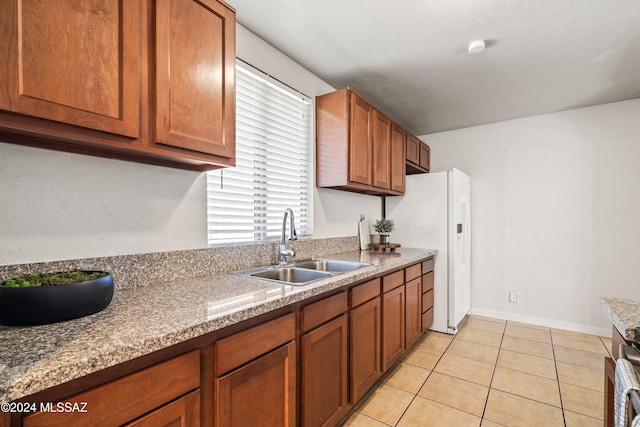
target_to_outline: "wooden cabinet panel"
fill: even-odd
[[[434,309],[430,308],[422,314],[422,331],[423,333],[427,331],[429,327],[433,324],[433,317]]]
[[[391,145],[391,190],[397,192],[404,193],[405,189],[405,175],[406,153],[406,131],[392,122]]]
[[[333,426],[345,415],[348,409],[347,387],[348,383],[347,369],[347,315],[343,314],[339,317],[302,336],[301,350],[302,392],[301,401],[303,426]]]
[[[381,375],[380,365],[381,343],[381,300],[379,296],[355,308],[350,311],[350,389],[351,403],[355,404],[367,391]]]
[[[419,277],[415,279],[407,282],[405,286],[405,340],[405,346],[407,349],[412,346],[422,334],[421,326],[422,308],[422,303],[421,281]]]
[[[405,286],[401,286],[383,294],[382,307],[382,372],[386,372],[390,366],[402,356],[405,348]]]
[[[382,278],[382,289],[385,293],[403,284],[404,282],[404,270],[400,270],[396,272],[388,275],[387,275]]]
[[[423,311],[425,311],[430,308],[433,307],[434,303],[434,293],[433,289],[431,289],[423,294],[422,295],[422,303]]]
[[[390,189],[391,169],[391,121],[385,116],[376,110],[374,110],[372,149],[373,159],[372,163],[373,169],[373,185],[385,189]]]
[[[222,377],[215,380],[215,426],[220,427],[261,425],[259,426],[277,426],[294,427],[296,423],[296,350],[295,341],[272,351]]]
[[[301,310],[300,327],[301,331],[305,332],[343,313],[347,310],[347,292],[342,292],[335,295],[305,306]]]
[[[420,167],[424,169],[428,172],[430,171],[430,150],[429,146],[425,143],[420,144]]]
[[[350,98],[351,117],[350,126],[349,165],[349,181],[367,185],[372,185],[372,159],[373,155],[372,148],[372,135],[371,135],[373,108],[364,100],[352,92]]]
[[[406,268],[405,271],[405,279],[406,281],[410,281],[414,279],[418,278],[422,275],[421,263],[418,263],[413,265]]]
[[[87,0],[82,2],[3,1],[0,17],[0,38],[3,42],[3,58],[0,62],[0,79],[2,86],[0,93],[0,109],[135,138],[140,135],[140,74],[141,64],[140,51],[141,37],[139,29],[140,5],[139,1]]]
[[[199,419],[200,415],[200,392],[196,391],[186,395],[179,399],[162,407],[143,417],[131,423],[125,425],[125,427],[196,427],[200,425]]]
[[[86,426],[113,425],[121,425],[163,405],[168,402],[200,386],[200,351],[192,351],[95,388],[83,393],[70,397],[65,401],[74,402],[86,402],[88,410],[80,416],[73,412],[39,412],[26,416],[23,420],[23,427],[49,426],[82,427]]]
[[[291,313],[222,339],[215,342],[214,347],[214,359],[215,361],[214,374],[218,376],[238,367],[243,364],[295,338],[295,315]]]
[[[616,424],[615,419],[615,412],[614,408],[615,400],[615,372],[616,362],[611,357],[604,357],[604,427],[615,427]]]
[[[420,140],[416,137],[410,134],[407,134],[406,141],[406,160],[411,163],[415,165],[419,165],[420,145]]]
[[[422,262],[422,273],[425,274],[434,270],[435,260],[433,257]]]
[[[423,293],[433,289],[434,287],[434,272],[432,271],[422,276],[422,291]]]
[[[157,101],[156,118],[156,142],[208,154],[231,158],[235,156],[235,50],[230,40],[235,39],[235,14],[216,0],[164,0],[157,2],[156,15],[156,97]]]
[[[380,295],[380,278],[375,279],[356,286],[351,289],[351,306],[355,307],[375,297]]]

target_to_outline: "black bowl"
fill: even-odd
[[[9,325],[35,325],[53,323],[77,318],[96,313],[107,307],[112,300],[114,289],[113,279],[110,273],[105,276],[97,279],[63,285],[32,287],[8,287],[0,284],[0,324]]]

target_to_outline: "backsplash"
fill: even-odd
[[[276,263],[279,243],[262,243],[254,245],[245,245],[177,251],[104,257],[0,266],[0,282],[29,273],[35,273],[72,270],[72,269],[108,271],[113,275],[116,289],[123,289],[186,278],[194,278]],[[302,240],[286,244],[295,248],[296,254],[295,260],[299,260],[359,250],[359,241],[357,236]]]

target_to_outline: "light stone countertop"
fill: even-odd
[[[172,281],[163,284],[117,289],[109,307],[93,315],[69,321],[46,325],[26,327],[14,327],[0,326],[0,402],[8,402],[153,352],[343,286],[414,262],[436,254],[436,250],[400,248],[397,253],[351,252],[321,257],[326,258],[367,263],[371,265],[314,282],[304,286],[293,286],[222,273],[200,278]]]
[[[606,313],[618,331],[628,341],[640,340],[640,336],[636,336],[635,328],[640,326],[640,301],[636,301],[628,299],[616,298],[608,298],[604,297],[601,301],[602,310]]]

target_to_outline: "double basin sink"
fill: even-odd
[[[267,280],[290,285],[305,285],[311,282],[332,276],[332,275],[346,272],[370,265],[365,263],[353,262],[325,259],[311,259],[281,266],[258,267],[253,269],[232,272],[231,274],[258,279]]]

